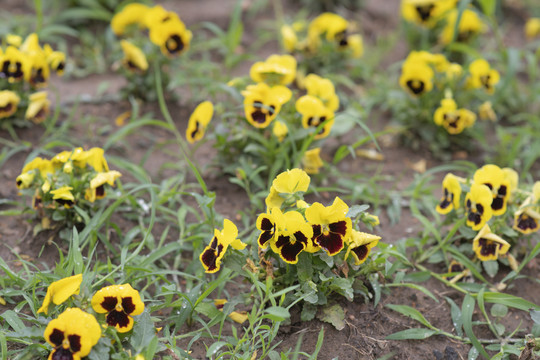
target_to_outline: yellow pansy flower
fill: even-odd
[[[209,101],[204,101],[197,106],[191,115],[189,119],[186,131],[186,138],[189,143],[193,143],[200,140],[204,135],[206,129],[212,118],[214,109],[213,104]]]
[[[372,248],[377,245],[381,237],[367,233],[361,232],[356,230],[352,230],[352,234],[349,238],[347,250],[345,257],[346,260],[351,254],[355,261],[354,265],[359,265],[366,261]]]
[[[255,85],[250,85],[241,93],[244,97],[244,110],[247,121],[256,128],[266,128],[275,118],[281,110],[281,107],[290,100],[292,94],[291,90],[284,86],[279,85],[271,87],[265,83],[262,82]]]
[[[42,312],[47,315],[49,306],[51,302],[57,305],[61,304],[67,300],[71,295],[79,294],[80,288],[82,281],[82,274],[77,274],[51,283],[47,289],[46,295],[41,307],[37,310],[37,314]]]
[[[324,103],[319,98],[309,95],[304,95],[298,99],[295,105],[297,110],[302,116],[302,126],[307,129],[312,128],[317,129],[320,125],[324,123],[321,128],[316,131],[318,131],[314,138],[319,139],[323,138],[329,135],[332,127],[335,121],[334,116],[334,112],[324,106]]]
[[[125,6],[121,11],[114,15],[111,21],[111,27],[114,33],[118,36],[123,35],[126,28],[131,25],[136,24],[141,25],[144,19],[150,8],[144,4],[138,3],[132,3]]]
[[[318,174],[320,169],[324,164],[320,156],[321,149],[318,147],[309,150],[305,152],[302,161],[303,168],[306,173],[311,174]]]
[[[466,224],[474,230],[479,230],[490,220],[493,214],[491,206],[493,199],[491,191],[488,186],[481,184],[473,183],[470,189],[470,192],[466,195],[465,199],[466,217],[467,215]]]
[[[17,107],[20,101],[19,96],[15,92],[8,90],[2,90],[0,93],[0,119],[9,117],[17,111]]]
[[[257,62],[250,67],[250,76],[252,80],[258,83],[261,82],[265,82],[270,85],[288,85],[294,80],[296,73],[297,61],[292,55],[274,55],[269,56],[264,62]]]
[[[497,260],[499,255],[503,255],[507,253],[510,247],[510,244],[497,235],[491,232],[489,225],[485,224],[476,236],[473,241],[473,250],[481,261]]]
[[[120,285],[113,285],[105,287],[96,292],[91,300],[92,308],[98,313],[102,313],[106,314],[106,321],[109,326],[115,327],[118,332],[123,333],[130,331],[134,324],[133,316],[140,315],[144,310],[145,306],[141,299],[139,292],[132,288],[131,284],[124,284]]]
[[[50,321],[45,330],[44,337],[47,342],[54,347],[48,358],[49,360],[58,359],[68,359],[79,360],[87,356],[90,352],[93,346],[97,344],[101,336],[101,328],[94,316],[85,312],[78,308],[68,308],[61,314],[57,318]]]
[[[224,219],[223,230],[214,229],[214,236],[209,245],[205,247],[199,258],[204,268],[207,273],[214,273],[220,270],[221,265],[221,261],[226,252],[227,248],[231,245],[234,249],[241,250],[247,246],[241,240],[236,238],[238,235],[238,230],[235,224],[228,219]]]
[[[140,48],[125,40],[123,40],[120,42],[124,55],[122,62],[126,68],[132,71],[139,72],[145,72],[148,68],[148,63],[145,55]]]
[[[459,180],[454,174],[448,173],[443,180],[442,184],[443,188],[443,195],[440,202],[436,207],[436,211],[441,214],[446,214],[454,209],[458,209],[460,206],[461,186]]]
[[[25,114],[25,118],[35,123],[42,123],[46,118],[49,112],[50,101],[47,98],[47,91],[40,91],[29,96],[29,104]]]

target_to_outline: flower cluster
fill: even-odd
[[[12,117],[17,114],[18,108],[26,108],[24,115],[20,114],[19,119],[25,118],[25,122],[16,122],[16,124],[26,124],[28,120],[39,124],[45,120],[49,112],[50,103],[46,91],[37,91],[35,90],[46,88],[51,72],[62,75],[65,67],[65,53],[53,50],[50,45],[46,44],[42,47],[39,43],[38,34],[32,33],[24,39],[16,35],[8,35],[2,42],[7,45],[0,50],[0,119]]]
[[[367,259],[371,248],[377,244],[381,237],[358,231],[354,228],[352,219],[348,216],[349,206],[337,196],[332,205],[326,206],[318,202],[309,204],[302,200],[302,194],[308,190],[310,179],[307,173],[300,169],[293,169],[282,173],[275,178],[266,201],[267,212],[259,215],[257,222],[257,227],[261,232],[258,238],[258,244],[260,248],[265,250],[269,248],[285,262],[291,264],[298,264],[299,257],[302,252],[314,254],[323,251],[329,256],[335,256],[346,248],[344,259],[352,256],[355,265],[360,265]],[[369,218],[369,222],[378,223],[374,218]]]
[[[447,214],[456,209],[458,216],[465,216],[466,225],[475,231],[479,231],[473,241],[473,250],[481,261],[494,260],[506,253],[510,247],[510,243],[502,239],[496,232],[507,234],[511,234],[508,222],[512,222],[512,228],[523,234],[528,234],[538,231],[540,218],[540,181],[534,184],[532,192],[526,192],[518,188],[519,182],[518,174],[511,168],[501,168],[492,164],[488,164],[477,170],[470,179],[463,179],[450,173],[446,175],[442,183],[443,193],[440,203],[436,206],[436,211],[442,214]],[[500,221],[492,222],[497,231],[493,231],[488,224],[493,217],[502,217]],[[463,191],[466,191],[465,197],[461,196]],[[508,211],[511,205],[512,211]]]
[[[148,70],[150,62],[155,61],[160,64],[166,63],[187,51],[191,44],[192,34],[175,12],[169,11],[159,5],[151,7],[140,3],[131,3],[122,8],[111,20],[111,27],[116,36],[127,38],[120,41],[121,48],[123,53],[122,64],[129,82],[123,91],[129,94],[133,94],[140,98],[151,99],[154,94],[147,89],[154,87],[155,82]],[[166,82],[168,78],[165,76],[162,81]],[[144,35],[140,36],[143,32],[139,30],[144,30]],[[158,47],[162,55],[159,56]]]
[[[306,92],[298,97],[292,106],[295,93],[289,87],[297,77],[297,61],[292,55],[270,55],[265,61],[255,62],[250,69],[250,83],[243,87],[237,85],[242,83],[243,79],[235,79],[228,84],[241,92],[243,99],[243,115],[240,122],[248,122],[252,127],[246,131],[257,134],[247,136],[236,126],[243,126],[237,122],[224,124],[234,126],[227,132],[216,133],[218,148],[222,143],[225,149],[220,149],[219,154],[240,153],[249,156],[243,150],[249,143],[253,148],[253,142],[247,142],[250,138],[264,142],[264,155],[271,159],[268,163],[274,163],[277,155],[290,157],[294,153],[304,156],[293,160],[297,166],[302,162],[308,172],[313,174],[318,172],[323,163],[320,157],[320,147],[314,147],[301,153],[296,150],[303,147],[302,143],[327,138],[334,124],[336,112],[341,104],[332,81],[314,74],[309,74],[302,79],[302,85]],[[186,131],[186,139],[190,144],[201,140],[214,113],[213,103],[206,101],[197,106],[189,120]]]
[[[290,25],[286,24],[281,27],[281,38],[284,49],[291,54],[298,56],[305,71],[320,71],[320,67],[330,66],[334,65],[338,67],[348,58],[357,59],[363,56],[364,51],[363,40],[360,34],[353,33],[355,26],[342,17],[333,13],[327,12],[321,14],[312,20],[309,24],[304,21],[297,21]]]
[[[498,71],[491,68],[488,62],[484,59],[477,59],[471,62],[466,69],[456,63],[449,62],[444,55],[431,53],[426,51],[412,51],[403,63],[401,75],[399,81],[401,87],[410,94],[413,99],[418,99],[417,105],[428,111],[433,111],[432,119],[435,124],[445,129],[448,134],[457,135],[474,125],[477,115],[469,109],[458,107],[458,98],[454,99],[454,94],[460,98],[459,102],[464,102],[471,106],[473,102],[472,98],[480,98],[492,95],[500,78]],[[489,101],[485,101],[478,106],[478,113],[481,119],[488,119],[495,120],[496,118]],[[440,101],[440,103],[433,104],[433,101]]]
[[[121,175],[118,171],[110,170],[104,155],[104,150],[100,148],[92,148],[86,151],[80,148],[61,152],[50,159],[36,157],[25,165],[16,180],[16,184],[19,189],[33,195],[33,208],[46,218],[58,219],[52,214],[57,211],[64,212],[64,218],[67,222],[70,214],[75,214],[70,210],[75,205],[83,208],[90,208],[95,201],[106,197],[106,186],[114,186],[116,181]]]
[[[477,13],[472,7],[465,8],[460,17],[457,6],[458,0],[402,0],[401,5],[401,13],[404,20],[430,30],[435,30],[438,34],[439,42],[446,45],[453,41],[466,42],[481,33],[485,32],[486,26]],[[442,29],[439,33],[437,29]],[[457,23],[459,16],[459,25]]]
[[[93,347],[97,344],[102,335],[102,327],[95,316],[77,307],[71,307],[66,309],[56,318],[49,322],[44,332],[44,339],[54,348],[48,357],[53,360],[64,359],[79,359],[88,355]],[[103,288],[94,294],[91,300],[92,309],[99,314],[106,314],[104,327],[114,327],[119,333],[126,333],[133,329],[134,321],[132,316],[141,315],[145,307],[138,291],[132,288],[130,284],[112,285]],[[53,282],[48,288],[46,296],[41,307],[37,312],[47,315],[51,301],[56,305],[66,302],[70,297],[79,293],[83,278],[82,273]]]

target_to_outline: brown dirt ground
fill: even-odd
[[[449,307],[442,297],[449,296],[461,305],[461,296],[437,281],[431,280],[424,284],[440,300],[436,303],[419,292],[406,288],[393,288],[391,292],[383,295],[381,302],[376,308],[360,299],[350,302],[340,302],[346,310],[347,327],[342,331],[338,331],[328,324],[319,321],[301,322],[294,315],[290,325],[283,327],[279,337],[282,349],[294,348],[299,335],[303,334],[303,351],[313,352],[320,327],[325,328],[325,340],[319,359],[374,359],[393,353],[389,359],[435,359],[438,352],[444,355],[443,359],[466,359],[469,347],[437,335],[425,341],[389,341],[384,338],[394,332],[418,326],[415,322],[387,309],[384,304],[407,304],[420,310],[432,324],[447,331],[452,331]],[[16,267],[16,254],[27,256],[45,267],[53,267],[59,251],[53,246],[42,245],[43,239],[33,239],[30,226],[23,216],[0,218],[0,254],[4,260]],[[367,45],[373,44],[380,34],[396,29],[399,24],[398,12],[399,0],[366,0],[364,10],[351,15],[360,22]],[[225,28],[235,0],[205,0],[203,5],[196,1],[164,1],[164,7],[177,11],[188,26],[201,21],[211,21]],[[422,159],[428,159],[428,168],[438,163],[426,155],[401,148],[395,142],[382,147],[385,155],[382,173],[401,179],[397,185],[401,190],[410,183],[414,173],[409,164]],[[63,101],[69,101],[84,94],[95,96],[98,86],[105,80],[111,83],[107,91],[113,95],[123,84],[123,79],[113,74],[105,74],[77,80],[67,79],[55,79],[52,84],[58,89]],[[226,216],[233,217],[249,203],[243,191],[225,180],[207,175],[210,189],[217,193],[216,210]],[[29,151],[18,153],[9,159],[0,171],[0,199],[17,199],[17,191],[14,181]],[[382,223],[379,232],[385,242],[392,243],[421,229],[419,223],[404,209],[400,223],[390,226]],[[94,115],[105,121],[111,121],[123,111],[129,109],[128,104],[105,103],[97,105],[81,105],[77,115]],[[83,147],[100,146],[100,140],[91,124],[75,123],[72,136],[83,140]],[[514,288],[509,292],[534,302],[540,298],[540,288],[528,279],[514,281]],[[125,153],[133,161],[138,161],[151,143],[148,137],[142,138],[136,134],[129,137],[130,148]],[[375,171],[382,165],[369,160],[349,158],[342,166],[352,173]],[[43,129],[37,126],[17,131],[20,139],[37,145]],[[169,159],[161,153],[147,163],[147,170],[158,179],[165,175],[159,172],[161,165]],[[402,42],[397,44],[385,62],[389,64],[405,57],[407,52],[406,45]],[[173,113],[182,114],[174,119],[182,132],[185,128],[191,108],[183,106]],[[516,326],[526,315],[522,312],[511,311],[505,320],[508,326]],[[195,159],[203,161],[212,155],[212,150],[208,145],[195,152]],[[203,359],[205,351],[201,341],[194,345],[193,357]],[[168,136],[165,132],[149,127],[148,132],[155,136],[156,143]],[[253,28],[264,14],[250,21],[245,27]],[[538,273],[537,265],[534,269],[527,269],[526,274],[532,276]],[[244,41],[254,41],[248,29]],[[515,31],[508,36],[509,41],[514,41],[517,36]],[[297,5],[287,4],[287,9],[294,9]],[[371,126],[377,127],[377,119],[373,119]],[[1,131],[0,136],[10,138],[7,133]],[[270,53],[276,49],[275,44],[273,48],[264,50]],[[160,112],[153,108],[156,117]],[[16,10],[16,2],[10,7]],[[245,1],[247,7],[251,1]]]

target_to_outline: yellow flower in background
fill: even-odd
[[[439,126],[443,126],[449,134],[453,135],[461,133],[467,128],[471,127],[476,122],[476,115],[468,109],[457,109],[457,105],[453,99],[442,99],[440,108],[437,108],[434,114],[434,122]]]
[[[287,25],[283,25],[280,30],[283,46],[287,52],[294,52],[296,49],[298,43],[298,39],[296,33],[293,28],[292,26]]]
[[[69,186],[64,186],[57,189],[49,191],[53,196],[53,200],[54,200],[59,204],[65,207],[66,208],[71,208],[73,205],[75,200],[74,196],[71,192],[72,189],[73,191],[73,187]]]
[[[17,107],[20,101],[19,96],[15,92],[8,90],[0,91],[0,119],[9,117],[17,111]]]
[[[22,42],[23,41],[21,36],[13,34],[7,34],[6,38],[6,42],[8,46],[13,46],[18,48],[21,46]]]
[[[495,112],[492,107],[492,103],[490,101],[486,101],[480,105],[478,110],[478,114],[480,119],[483,120],[497,121],[497,116]]]
[[[525,24],[524,28],[524,32],[527,38],[529,39],[533,39],[538,36],[540,35],[540,18],[529,18]]]
[[[325,206],[317,202],[313,203],[310,207],[305,210],[305,214],[306,218],[313,228],[313,243],[327,252],[329,256],[334,256],[342,250],[351,235],[352,227],[352,222],[350,218],[346,216],[349,209],[349,207],[337,196],[331,206]]]
[[[534,210],[533,209],[530,204],[523,204],[518,211],[515,212],[514,217],[513,229],[514,229],[524,234],[530,234],[535,232],[540,229],[540,213]]]
[[[65,53],[59,51],[55,51],[47,44],[44,45],[44,50],[47,61],[51,69],[55,71],[57,75],[61,76],[64,73],[66,57]]]
[[[42,312],[47,315],[49,306],[51,302],[57,305],[61,304],[67,300],[71,295],[79,294],[80,288],[82,281],[82,274],[77,274],[51,283],[47,289],[46,295],[41,307],[37,310],[37,314]]]
[[[104,156],[104,150],[101,148],[95,147],[83,152],[78,156],[74,156],[73,159],[78,167],[84,168],[87,164],[91,166],[98,172],[108,172],[109,170],[108,164]]]
[[[292,55],[271,55],[263,62],[257,62],[252,65],[250,69],[250,76],[256,83],[265,82],[270,85],[288,85],[293,81],[296,75],[297,61]]]
[[[132,3],[125,6],[121,11],[114,15],[111,21],[111,27],[114,33],[118,36],[123,35],[126,28],[131,25],[135,24],[142,25],[144,19],[150,8],[144,4],[136,3]]]
[[[473,241],[473,250],[481,261],[497,260],[499,255],[503,255],[507,253],[510,247],[510,244],[496,234],[492,233],[490,227],[486,224],[479,232],[476,236]]]
[[[313,236],[313,230],[311,225],[307,223],[302,214],[296,211],[290,211],[282,214],[282,222],[279,226],[279,231],[274,242],[270,242],[273,251],[279,255],[284,262],[291,264],[297,264],[299,254],[307,248]],[[315,248],[312,243],[310,248]],[[318,248],[313,250],[317,252]]]
[[[320,156],[320,150],[322,150],[318,147],[312,149],[305,152],[302,159],[302,163],[304,171],[308,174],[318,174],[320,169],[324,164],[324,163]]]
[[[20,174],[16,179],[16,185],[18,189],[23,189],[28,188],[32,184],[35,177],[35,172],[27,172]]]
[[[120,172],[112,170],[114,171],[102,172],[97,174],[90,182],[90,187],[86,190],[85,195],[85,199],[93,203],[96,199],[103,199],[106,195],[104,185],[107,184],[114,187],[116,179],[122,176]]]
[[[314,138],[319,139],[323,138],[329,135],[334,122],[334,112],[325,107],[323,103],[320,99],[310,95],[304,95],[297,100],[295,105],[297,110],[302,116],[302,126],[307,129],[312,128],[317,129],[322,124],[322,128],[320,128]]]
[[[401,13],[403,18],[407,21],[431,28],[436,25],[443,15],[444,15],[451,9],[456,7],[456,0],[401,0]]]
[[[189,49],[192,36],[191,31],[187,29],[182,21],[178,18],[172,18],[162,22],[151,24],[149,31],[149,37],[152,43],[160,47],[162,53],[169,57],[177,56]]]
[[[491,209],[493,210],[493,215],[498,216],[503,214],[506,212],[507,204],[511,193],[510,180],[506,178],[506,174],[502,169],[497,166],[492,164],[488,164],[477,170],[473,177],[473,183],[487,186],[490,190],[492,197]]]
[[[519,183],[519,175],[514,169],[506,167],[507,168],[502,168],[502,170],[504,174],[505,179],[507,180],[509,184],[509,188],[508,190],[510,194],[510,196],[509,200],[511,200],[514,192],[518,187]]]
[[[27,55],[27,60],[25,63],[26,67],[24,71],[24,79],[32,86],[38,88],[42,88],[46,86],[50,75],[50,71],[48,63],[45,55],[43,51],[40,51]]]
[[[106,314],[106,321],[109,326],[114,326],[118,332],[123,333],[130,331],[134,324],[133,316],[140,315],[144,310],[145,306],[141,299],[139,292],[132,288],[131,284],[124,284],[120,285],[113,285],[105,287],[96,292],[91,300],[92,308],[98,313],[102,313]]]
[[[354,265],[359,265],[366,261],[370,253],[372,248],[377,245],[381,237],[367,233],[361,232],[356,230],[352,230],[351,236],[349,237],[347,250],[346,254],[344,258],[347,259],[351,254],[355,261]]]
[[[175,12],[169,11],[159,5],[156,5],[146,11],[142,22],[147,29],[151,28],[154,24],[159,23],[165,22],[171,20],[176,21],[180,21],[179,16]]]
[[[309,25],[308,30],[308,45],[311,50],[314,51],[320,46],[320,37],[324,35],[327,41],[331,42],[335,42],[340,45],[347,45],[342,41],[346,41],[346,32],[348,25],[348,21],[337,14],[326,12],[313,19]]]
[[[462,14],[460,22],[458,26],[458,33],[454,41],[465,42],[474,36],[485,31],[485,25],[476,12],[470,9],[465,9]],[[446,24],[441,34],[440,41],[445,45],[450,43],[454,37],[454,33],[458,16],[458,9],[454,9],[450,11],[446,17]]]
[[[416,61],[405,61],[403,65],[402,72],[399,81],[400,86],[414,96],[418,96],[424,93],[431,91],[433,87],[433,81],[434,73],[431,67],[424,62]]]
[[[54,172],[54,166],[52,161],[38,157],[36,157],[31,161],[26,164],[22,169],[21,174],[27,173],[31,171],[36,169],[40,171],[40,176],[44,179],[50,174]]]
[[[278,138],[279,142],[282,142],[288,133],[288,128],[286,124],[284,122],[280,121],[275,121],[274,124],[272,131],[274,135]]]
[[[481,184],[473,183],[470,189],[470,191],[466,196],[465,201],[466,213],[467,217],[466,224],[474,230],[479,230],[490,220],[493,214],[491,206],[493,199],[492,194],[488,186]]]
[[[436,207],[436,211],[441,214],[446,214],[454,209],[458,209],[460,207],[461,187],[459,180],[454,174],[448,173],[443,180],[442,184],[443,190],[443,195],[440,202]]]
[[[223,230],[214,229],[214,236],[209,245],[205,247],[199,258],[204,268],[206,273],[214,273],[220,270],[221,265],[221,261],[229,246],[231,246],[235,249],[240,250],[244,249],[247,245],[240,240],[236,238],[238,235],[238,230],[235,224],[228,219],[224,219]]]
[[[500,81],[500,75],[498,71],[494,69],[492,69],[487,61],[483,59],[478,59],[469,64],[469,70],[470,76],[467,82],[468,87],[476,89],[480,88],[484,88],[489,94],[493,94],[495,90],[495,85]]]
[[[347,37],[347,44],[348,46],[352,51],[353,58],[360,58],[363,56],[364,52],[363,40],[362,36],[358,34],[354,34]]]
[[[461,65],[456,63],[449,63],[449,64],[445,70],[446,78],[451,81],[457,79],[459,79],[463,74],[463,69]]]
[[[25,118],[35,123],[42,123],[46,118],[49,113],[50,102],[47,98],[47,91],[42,91],[30,95],[29,98],[30,103],[29,104],[25,114]]]
[[[283,104],[287,103],[290,99],[292,95],[291,90],[284,86],[279,85],[271,87],[265,83],[262,82],[255,85],[250,85],[241,93],[244,97],[244,110],[247,121],[256,128],[266,128],[275,118],[280,111]]]
[[[27,53],[41,52],[42,50],[39,44],[39,39],[37,34],[35,33],[30,33],[26,38],[19,48],[22,52]]]
[[[148,68],[148,63],[145,55],[140,48],[125,40],[121,40],[120,42],[124,55],[122,62],[127,69],[132,71],[141,72],[145,72]]]
[[[12,83],[20,81],[24,78],[24,71],[27,67],[26,62],[28,61],[27,56],[15,47],[13,46],[8,46],[7,48],[0,58],[0,77],[7,78],[9,83]]]
[[[326,108],[333,112],[337,111],[340,104],[339,99],[335,91],[335,87],[331,80],[319,76],[315,74],[308,74],[304,80],[304,84],[308,95],[314,96],[321,100]]]
[[[47,326],[44,333],[44,337],[47,342],[54,347],[48,358],[49,360],[68,359],[79,360],[87,356],[90,352],[93,346],[97,344],[101,336],[101,328],[94,316],[85,312],[78,308],[68,308],[55,319],[51,320]]]
[[[200,140],[204,135],[206,129],[212,118],[214,109],[213,104],[209,101],[204,101],[197,106],[191,115],[189,119],[186,131],[186,138],[189,143],[193,143]]]

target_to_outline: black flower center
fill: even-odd
[[[180,35],[176,34],[173,35],[167,39],[165,46],[167,50],[170,54],[175,54],[182,51],[184,48],[184,44]]]
[[[434,8],[434,4],[428,4],[424,5],[420,5],[415,7],[416,10],[418,14],[422,21],[423,22],[427,21],[431,16],[431,13]]]
[[[408,80],[406,83],[407,87],[416,95],[417,95],[423,92],[425,88],[425,86],[424,82],[420,80],[415,79],[413,80]]]

